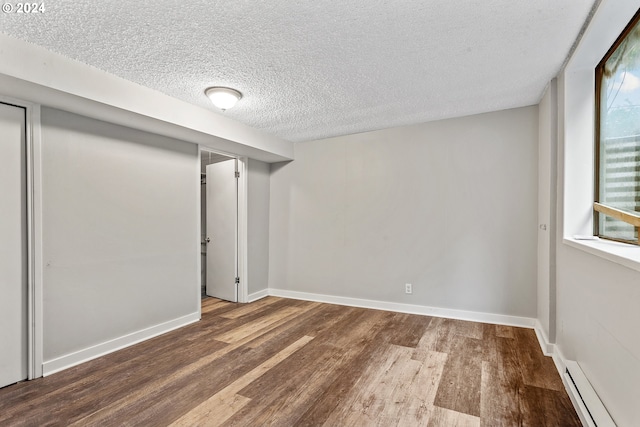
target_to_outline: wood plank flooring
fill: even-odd
[[[50,376],[0,389],[0,426],[392,426],[581,426],[551,359],[542,355],[533,330],[269,297],[251,304],[238,305],[211,298],[203,300],[202,321]]]

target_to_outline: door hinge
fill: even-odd
[[[240,283],[240,278],[238,277],[235,278],[235,283],[238,284]]]
[[[235,174],[235,178],[239,178],[240,176],[240,172],[236,171]]]

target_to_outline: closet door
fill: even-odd
[[[0,103],[0,387],[26,379],[28,374],[27,367],[28,359],[27,346],[27,246],[26,175],[26,127],[25,108]]]
[[[206,215],[207,249],[206,291],[207,295],[233,302],[238,302],[238,292],[236,280],[238,276],[237,258],[238,183],[236,158],[225,161],[206,165]]]

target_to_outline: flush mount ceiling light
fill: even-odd
[[[242,94],[238,91],[234,89],[226,87],[210,87],[205,90],[205,94],[209,97],[212,103],[218,108],[224,111],[231,108],[242,98]]]

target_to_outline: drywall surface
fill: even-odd
[[[639,0],[603,0],[593,18],[565,71],[558,78],[558,199],[557,204],[558,224],[564,228],[558,231],[556,292],[557,302],[556,316],[557,326],[556,347],[561,356],[578,363],[617,425],[621,427],[640,425],[640,407],[637,402],[640,391],[640,342],[638,331],[640,320],[640,272],[605,258],[607,242],[601,242],[601,256],[586,252],[563,241],[575,234],[587,234],[593,231],[593,188],[594,68],[640,7]],[[629,247],[630,252],[640,248]]]
[[[269,164],[257,160],[249,159],[247,169],[248,189],[247,208],[248,222],[247,226],[248,254],[248,293],[251,294],[268,288],[269,253],[269,225],[270,169]]]
[[[499,112],[296,144],[294,163],[273,164],[271,168],[270,248],[269,288],[517,316],[536,317],[538,107],[526,107]],[[413,284],[413,294],[405,295],[405,283]]]
[[[640,409],[637,404],[640,393],[640,341],[638,333],[640,322],[640,273],[636,271],[566,245],[558,247],[557,314],[558,322],[557,345],[566,359],[577,361],[617,425],[621,427],[640,425]]]
[[[200,281],[197,261],[200,256],[198,241],[198,216],[199,168],[197,146],[49,108],[42,108],[43,271],[44,304],[44,363],[199,311],[197,295]]]

